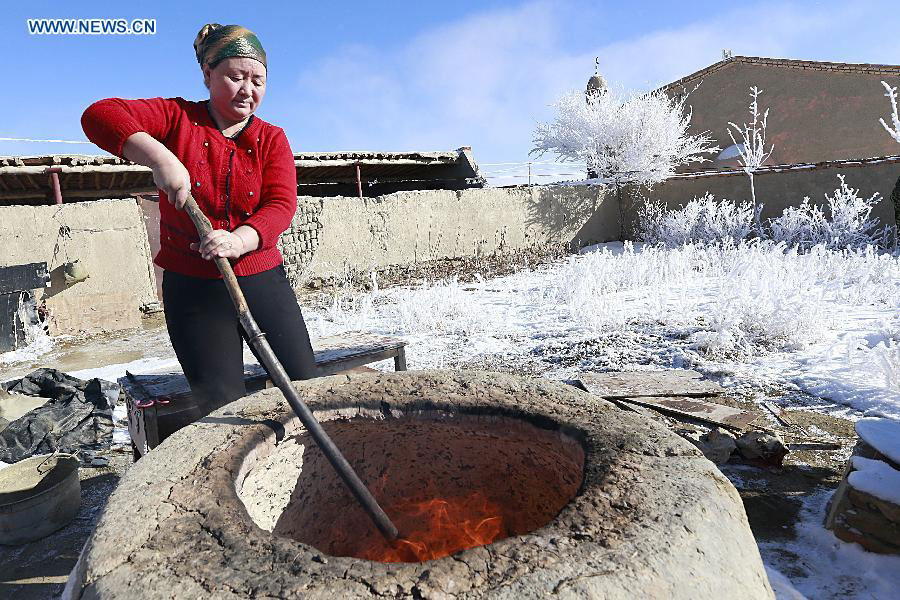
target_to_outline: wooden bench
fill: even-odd
[[[173,433],[193,420],[195,404],[192,400],[189,384],[182,372],[168,369],[164,372],[146,372],[118,379],[118,383],[124,392],[128,416],[128,423],[135,459],[145,454]],[[353,368],[392,358],[397,371],[406,371],[405,341],[392,337],[362,333],[353,333],[314,340],[314,354],[321,376],[330,375]],[[272,386],[263,367],[257,364],[246,364],[244,368],[244,377],[248,394]],[[137,401],[153,401],[160,398],[168,399],[168,404],[155,403],[151,406],[140,408]]]

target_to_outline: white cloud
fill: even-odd
[[[565,91],[583,87],[592,70],[594,55],[601,56],[601,72],[612,82],[626,88],[650,88],[676,79],[719,60],[722,48],[731,48],[736,54],[860,62],[897,62],[900,44],[885,19],[877,17],[876,10],[887,3],[821,4],[762,4],[701,17],[687,26],[657,31],[608,43],[578,44],[567,38],[572,11],[564,11],[559,3],[534,2],[519,7],[482,13],[424,32],[393,49],[346,45],[327,59],[308,66],[298,75],[295,106],[281,123],[295,138],[295,149],[448,149],[471,144],[480,162],[527,160],[535,121],[548,118],[548,105]]]

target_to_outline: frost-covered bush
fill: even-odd
[[[414,350],[407,355],[411,368],[477,368],[526,369],[568,378],[576,371],[600,367],[714,367],[711,363],[752,362],[750,370],[764,379],[777,371],[779,380],[794,381],[816,395],[870,410],[887,410],[897,415],[896,401],[900,379],[900,321],[892,316],[900,314],[900,257],[873,248],[834,251],[817,245],[808,251],[753,240],[734,244],[691,244],[675,248],[615,243],[541,267],[505,277],[462,284],[454,280],[376,290],[353,302],[336,302],[331,310],[311,310],[306,319],[313,337],[356,331],[402,336]],[[873,326],[885,314],[894,320],[872,336]],[[799,354],[765,357],[772,352],[786,351]],[[377,368],[394,369],[388,361]]]
[[[624,252],[616,253],[606,250],[590,253],[557,267],[544,285],[549,287],[546,305],[560,306],[577,322],[598,332],[620,331],[649,325],[662,326],[688,340],[690,346],[703,356],[725,358],[747,358],[766,350],[794,350],[823,339],[834,326],[834,320],[845,317],[842,306],[869,306],[900,307],[900,259],[872,249],[833,251],[820,246],[803,253],[782,244],[763,244],[745,241],[738,244],[690,244],[673,249],[647,245],[638,251],[627,244]]]
[[[725,241],[738,242],[749,237],[753,231],[754,211],[750,203],[737,204],[726,200],[716,201],[713,195],[708,192],[701,198],[695,198],[678,210],[666,211],[662,203],[645,203],[638,213],[638,226],[643,241],[653,244],[662,244],[668,247],[676,247],[691,243],[707,244]]]
[[[555,102],[556,116],[551,122],[537,124],[532,154],[553,153],[562,161],[583,163],[604,182],[616,184],[634,183],[644,185],[652,185],[674,175],[677,167],[691,163],[708,161],[703,155],[720,149],[711,145],[711,138],[706,134],[688,135],[691,113],[685,106],[686,97],[672,98],[659,90],[622,97],[612,91],[588,95],[578,92],[570,92]]]
[[[847,185],[843,175],[839,174],[840,186],[835,191],[833,197],[826,194],[827,212],[821,207],[810,204],[808,196],[798,207],[787,207],[781,216],[768,221],[767,226],[771,240],[806,249],[820,244],[830,249],[853,248],[861,248],[870,245],[883,245],[885,241],[885,229],[879,227],[878,218],[870,218],[873,207],[881,198],[877,192],[867,199],[859,196],[859,190]]]
[[[826,194],[826,208],[811,204],[807,196],[799,206],[785,208],[781,216],[767,221],[760,236],[789,247],[797,247],[804,251],[820,244],[828,249],[861,248],[871,245],[884,247],[888,245],[889,230],[879,226],[878,218],[871,218],[872,208],[881,200],[878,192],[867,198],[859,197],[859,190],[846,185],[843,175],[838,174],[840,185],[831,196]],[[721,242],[736,242],[760,233],[759,228],[754,225],[763,206],[746,203],[739,205],[726,200],[716,201],[709,192],[701,198],[695,198],[682,208],[668,211],[659,203],[646,202],[638,213],[638,235],[643,241],[675,247],[691,243],[707,244]]]

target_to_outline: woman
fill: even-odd
[[[242,338],[244,334],[214,259],[229,257],[251,312],[292,380],[316,377],[316,366],[305,323],[285,273],[276,240],[288,228],[296,209],[297,183],[293,155],[283,130],[254,116],[265,95],[267,70],[266,54],[254,33],[238,25],[206,24],[193,43],[210,98],[198,103],[178,97],[129,100],[111,97],[92,104],[82,115],[82,127],[90,140],[108,152],[151,168],[160,196],[160,250],[153,261],[163,269],[163,302],[169,337],[199,407],[188,417],[190,421],[246,394],[243,376]],[[183,207],[190,193],[213,225],[213,231],[201,240]]]

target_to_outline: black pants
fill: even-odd
[[[198,418],[227,403],[246,395],[243,373],[242,340],[246,337],[223,280],[191,277],[165,270],[163,277],[163,291],[164,313],[171,342],[191,389],[197,408],[191,411],[191,420]],[[291,380],[310,379],[318,374],[308,332],[296,298],[287,279],[283,266],[257,274],[237,278],[251,313]]]

